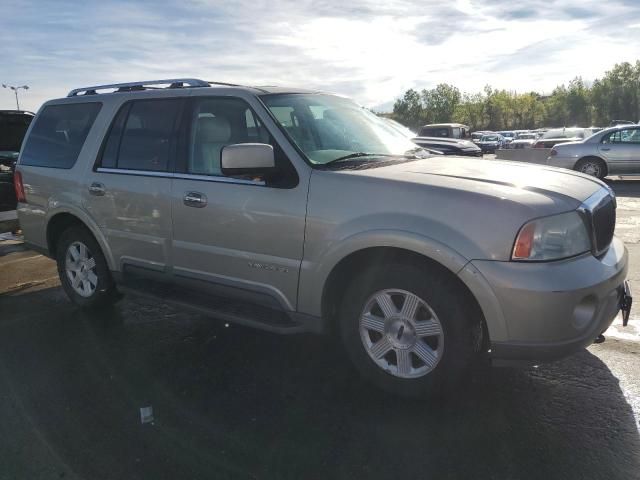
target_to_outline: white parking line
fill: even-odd
[[[17,259],[4,263],[0,263],[0,266],[6,266],[18,263],[43,257],[44,256],[40,254],[29,257]]]

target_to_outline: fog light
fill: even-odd
[[[591,295],[586,297],[577,304],[573,311],[572,323],[573,327],[579,330],[585,329],[592,321],[594,317],[597,306],[597,299]]]

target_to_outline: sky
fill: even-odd
[[[65,96],[72,88],[117,82],[185,77],[253,85],[274,85],[315,88],[352,97],[360,104],[380,110],[390,110],[394,101],[410,88],[429,88],[446,81],[467,92],[478,92],[486,85],[520,92],[532,90],[545,93],[577,76],[591,82],[619,62],[640,60],[640,0],[452,0],[448,1],[364,0],[249,0],[111,1],[2,0],[0,19],[0,83],[30,86],[28,92],[20,92],[21,108],[35,111],[47,99]],[[0,88],[0,109],[15,108],[14,92]]]

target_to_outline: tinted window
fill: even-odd
[[[125,122],[130,109],[131,104],[127,104],[118,113],[112,125],[106,142],[103,150],[101,164],[102,167],[111,168],[117,168],[117,158]]]
[[[222,148],[227,145],[242,143],[270,143],[270,136],[259,120],[242,100],[228,98],[198,100],[194,108],[191,120],[191,137],[187,172],[204,175],[221,175],[221,169],[220,165]]]
[[[19,151],[27,129],[33,118],[32,116],[18,113],[0,113],[0,152],[17,152]]]
[[[441,137],[449,137],[449,130],[446,128],[422,128],[419,136]]]
[[[125,122],[123,127],[118,127],[116,119],[105,148],[105,153],[109,152],[106,161],[112,163],[114,145],[120,135],[116,168],[151,171],[168,171],[169,160],[174,142],[174,135],[182,100],[170,99],[168,100],[148,100],[132,102]]]
[[[20,163],[26,165],[60,168],[71,168],[76,161],[88,134],[101,107],[100,103],[77,103],[62,105],[51,105],[44,108],[37,118],[24,147]]]

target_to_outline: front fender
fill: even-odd
[[[341,240],[325,251],[317,262],[304,260],[301,267],[298,300],[298,311],[318,317],[322,316],[322,294],[330,274],[339,263],[353,253],[369,248],[382,247],[399,248],[419,254],[439,263],[457,276],[468,288],[480,306],[489,332],[489,337],[493,340],[506,339],[507,329],[503,313],[496,296],[488,283],[467,258],[448,246],[429,237],[401,230],[379,229],[357,233]]]
[[[298,299],[298,311],[317,316],[321,315],[322,292],[330,273],[339,262],[354,253],[368,248],[383,247],[389,247],[407,250],[427,257],[439,263],[454,273],[459,272],[468,263],[467,259],[449,247],[431,238],[407,231],[387,229],[377,229],[357,233],[333,243],[317,257],[317,261],[304,259],[301,266]]]

